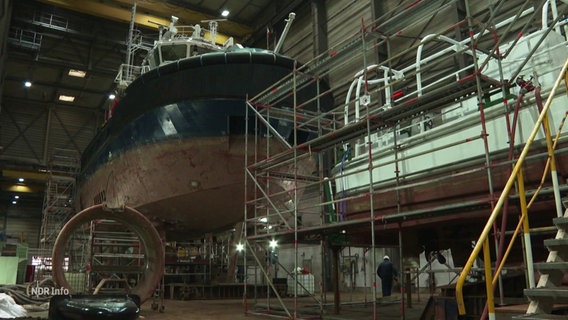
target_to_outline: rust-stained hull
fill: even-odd
[[[181,239],[199,236],[206,232],[216,231],[231,227],[243,218],[244,210],[244,194],[245,136],[234,137],[212,137],[177,140],[172,140],[146,145],[132,149],[102,166],[80,186],[80,204],[84,208],[103,202],[115,207],[127,205],[136,209],[145,215],[166,231],[167,237],[171,239]],[[301,164],[307,167],[313,167],[313,161]]]
[[[167,239],[191,238],[232,226],[244,217],[244,205],[246,136],[254,137],[255,130],[267,131],[266,125],[255,124],[254,114],[247,117],[246,97],[260,93],[270,83],[274,83],[290,73],[297,66],[294,60],[268,51],[249,49],[212,53],[185,59],[162,66],[145,74],[132,83],[117,105],[112,117],[101,130],[83,154],[81,176],[78,193],[80,210],[103,202],[110,207],[130,206],[144,214],[165,230]],[[313,83],[298,91],[297,103],[302,103],[320,87],[326,85]],[[289,123],[280,122],[269,124],[282,132],[288,132]],[[299,170],[311,172],[315,163],[308,158]],[[333,98],[328,96],[320,101],[323,108],[331,108]],[[271,142],[271,154],[281,151],[279,142]],[[292,183],[284,184],[273,189],[287,190],[293,187]],[[289,97],[282,100],[283,104],[292,105],[293,101]],[[303,108],[314,109],[316,104],[305,103]],[[251,140],[249,154],[253,156]],[[261,150],[258,154],[267,154]]]
[[[186,232],[208,231],[229,226],[242,218],[244,189],[243,185],[244,149],[242,136],[234,139],[232,149],[228,137],[197,138],[182,140],[174,140],[145,145],[128,151],[104,165],[91,176],[80,188],[81,207],[89,207],[99,201],[105,200],[110,207],[126,204],[138,210],[153,220],[158,221],[171,228]],[[104,191],[104,199],[99,195]]]

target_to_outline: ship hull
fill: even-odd
[[[168,239],[184,239],[231,227],[244,217],[244,173],[246,152],[245,137],[257,131],[266,132],[263,136],[275,139],[264,124],[255,121],[254,115],[247,116],[246,98],[260,93],[269,83],[274,83],[290,73],[296,66],[295,60],[266,51],[244,51],[211,53],[178,61],[148,72],[132,83],[126,90],[126,94],[117,105],[113,115],[84,152],[78,193],[80,210],[103,202],[110,207],[131,206],[154,221],[158,227],[165,229]],[[327,86],[321,83],[313,83],[298,91],[295,102],[308,109],[316,105],[303,102],[316,91]],[[315,163],[308,158],[300,171],[312,172]],[[276,130],[289,131],[289,123],[279,122],[272,124]],[[282,151],[284,144],[271,142],[271,154]],[[331,107],[333,98],[329,96],[319,102],[325,108]],[[291,97],[286,97],[280,102],[287,105],[295,105]],[[282,185],[281,191],[291,187]],[[252,155],[253,141],[249,146]],[[268,154],[261,150],[259,154]]]

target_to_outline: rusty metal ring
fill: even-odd
[[[138,284],[131,290],[130,294],[134,294],[139,296],[142,303],[152,296],[162,277],[165,263],[163,244],[159,234],[150,221],[142,214],[133,208],[125,207],[118,210],[112,210],[106,209],[102,204],[90,207],[80,212],[70,219],[62,229],[57,238],[54,247],[52,255],[53,277],[56,284],[69,289],[71,293],[75,293],[69,284],[65,276],[63,268],[65,256],[65,247],[71,236],[81,226],[94,220],[103,219],[113,220],[122,223],[139,236],[145,255],[142,276]]]

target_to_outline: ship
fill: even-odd
[[[245,48],[228,39],[222,46],[215,43],[216,25],[214,20],[209,31],[199,26],[174,26],[173,22],[155,43],[139,70],[141,74],[125,88],[124,94],[112,109],[111,116],[83,153],[78,199],[80,210],[103,202],[112,207],[125,205],[135,208],[157,224],[166,234],[167,239],[178,240],[200,237],[206,233],[230,228],[243,219],[244,197],[245,136],[257,130],[266,130],[262,124],[254,126],[253,116],[246,122],[246,99],[260,93],[268,84],[276,82],[291,72],[299,63],[293,59],[268,50]],[[316,90],[315,84],[308,85],[299,93],[297,103],[301,103]],[[284,134],[289,131],[290,123],[281,123],[278,130]],[[291,106],[293,102],[291,97],[279,103]],[[321,104],[331,106],[332,100],[330,95]],[[315,163],[307,161],[303,166],[312,167]],[[202,36],[206,32],[212,35],[208,40]]]

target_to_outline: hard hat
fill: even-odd
[[[389,256],[385,255],[383,259],[386,260],[390,260]]]

